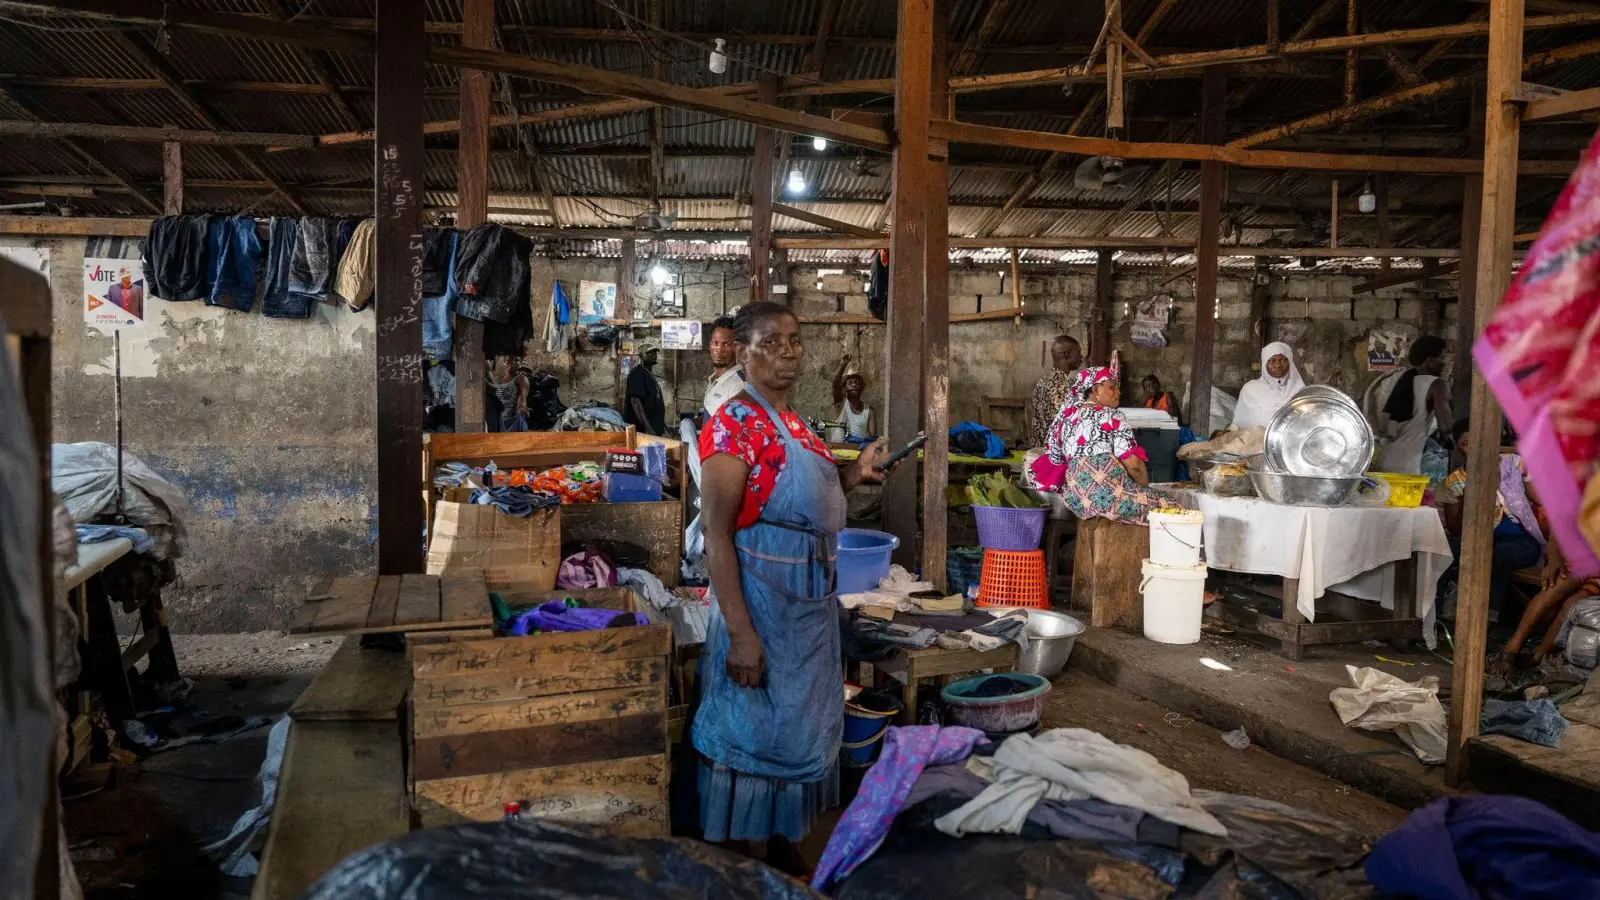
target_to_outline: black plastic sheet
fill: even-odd
[[[526,819],[513,823],[471,823],[414,832],[352,854],[308,889],[303,900],[583,900],[816,900],[819,896],[804,885],[761,863],[691,839],[635,839],[614,837],[579,826]]]

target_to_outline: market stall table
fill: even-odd
[[[1300,659],[1306,646],[1377,639],[1403,642],[1419,638],[1429,639],[1437,579],[1453,558],[1442,522],[1433,508],[1353,507],[1328,508],[1283,506],[1255,498],[1221,497],[1188,489],[1177,494],[1182,505],[1204,512],[1203,539],[1206,564],[1214,570],[1276,576],[1283,578],[1281,618],[1236,604],[1226,597],[1209,608],[1210,615],[1278,640],[1289,658]],[[1317,622],[1319,598],[1326,617],[1339,620]],[[1359,600],[1378,601],[1391,610],[1387,613]]]
[[[149,593],[138,606],[141,635],[126,648],[122,646],[105,578],[106,571],[132,553],[133,543],[124,537],[107,541],[79,544],[76,562],[65,570],[57,589],[68,593],[70,605],[79,615],[85,649],[81,687],[100,693],[112,722],[120,723],[136,716],[137,708],[128,674],[141,659],[150,657],[146,674],[153,682],[164,683],[179,679],[178,664],[158,591]],[[88,708],[80,702],[74,713],[74,733],[87,732],[87,727],[77,728],[77,720]]]
[[[992,650],[980,651],[972,649],[950,650],[934,647],[918,650],[900,649],[884,660],[870,664],[879,672],[904,684],[904,707],[897,719],[899,725],[914,725],[916,721],[920,679],[988,670],[996,672],[1014,671],[1020,657],[1020,649],[1014,641]]]

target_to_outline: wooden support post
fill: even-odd
[[[1520,90],[1523,37],[1523,0],[1492,0],[1486,97],[1482,217],[1478,249],[1476,315],[1480,329],[1496,309],[1509,284],[1515,228],[1517,161],[1521,107],[1517,100]],[[1446,779],[1455,787],[1464,783],[1468,773],[1468,741],[1478,733],[1482,706],[1492,558],[1492,539],[1498,480],[1498,455],[1493,453],[1473,453],[1467,459],[1451,701]],[[1501,427],[1501,412],[1479,369],[1472,369],[1471,425],[1481,447],[1492,447]],[[1461,347],[1457,353],[1467,354],[1471,348]]]
[[[176,141],[168,141],[163,144],[163,214],[168,217],[183,214],[184,196],[182,153],[182,144]]]
[[[1111,347],[1110,322],[1112,318],[1114,259],[1114,251],[1102,249],[1097,256],[1094,304],[1091,310],[1089,333],[1089,360],[1092,365],[1104,366],[1109,364]]]
[[[1251,325],[1257,347],[1263,347],[1271,341],[1272,327],[1270,312],[1271,297],[1270,284],[1270,269],[1264,261],[1258,260],[1252,278],[1251,301]]]
[[[616,275],[617,287],[614,310],[615,317],[626,323],[631,322],[633,314],[636,261],[636,241],[631,238],[624,238],[621,242],[621,248]],[[630,340],[632,334],[631,325],[624,324],[618,334],[617,355],[615,363],[615,406],[620,411],[626,411],[626,382],[621,373],[622,355],[619,345],[625,340]]]
[[[1377,207],[1376,211],[1378,240],[1379,246],[1387,247],[1392,245],[1392,231],[1390,215],[1387,173],[1378,173],[1375,177],[1374,191]],[[1392,266],[1392,257],[1385,256],[1380,259],[1380,277],[1389,275]]]
[[[1124,81],[1123,72],[1124,46],[1116,40],[1108,40],[1105,45],[1106,66],[1105,64],[1107,116],[1106,127],[1109,135],[1120,138],[1126,126]],[[1122,23],[1121,0],[1105,0],[1106,18],[1108,28],[1120,31]]]
[[[459,74],[460,87],[457,186],[458,201],[455,227],[466,230],[486,222],[488,209],[489,123],[493,75],[485,71],[462,68]],[[482,432],[486,429],[485,388],[487,372],[483,341],[483,322],[458,315],[454,324],[453,348],[456,376],[456,431],[462,433]],[[461,40],[464,46],[488,49],[493,48],[494,0],[464,0]]]
[[[423,243],[421,219],[425,166],[422,125],[427,43],[421,0],[388,0],[379,11],[377,20],[375,181],[377,323],[376,327],[378,574],[396,575],[423,571],[423,497],[416,480],[422,468],[421,438],[424,373],[420,313]]]
[[[1359,50],[1353,47],[1346,50],[1343,94],[1345,106],[1351,106],[1356,102],[1359,91]],[[1358,0],[1347,0],[1346,9],[1346,34],[1354,36],[1359,32],[1359,17]]]
[[[949,299],[948,160],[944,158],[928,161],[926,240],[924,250],[924,281],[922,379],[923,430],[928,438],[923,450],[921,567],[924,579],[944,587],[948,544],[948,505],[945,495],[948,481],[949,379],[949,346],[950,328]],[[954,115],[953,95],[949,89],[949,0],[933,0],[930,72],[930,110]]]
[[[1471,347],[1477,333],[1477,305],[1478,285],[1476,278],[1483,205],[1483,177],[1481,172],[1465,176],[1463,183],[1456,336],[1456,348],[1451,383],[1452,410],[1470,408],[1473,393]],[[1484,90],[1480,87],[1474,90],[1469,107],[1468,142],[1468,155],[1482,157],[1484,148],[1486,100]]]
[[[1019,328],[1023,315],[1023,308],[1021,296],[1020,263],[1020,252],[1018,248],[1012,247],[1009,252],[1010,268],[1010,290],[1012,301],[1012,306],[1015,311],[1014,328]]]
[[[1336,177],[1331,183],[1330,216],[1330,239],[1329,246],[1331,250],[1339,248],[1338,234],[1340,207],[1340,190],[1339,181]]]
[[[774,164],[773,155],[778,132],[771,128],[757,128],[752,176],[751,233],[749,244],[750,286],[750,299],[754,301],[770,299],[770,261],[773,227]],[[778,89],[777,76],[766,74],[758,79],[757,99],[764,103],[776,103]]]
[[[1280,0],[1266,0],[1266,42],[1267,52],[1272,55],[1277,55],[1281,47],[1280,26]]]
[[[1224,171],[1223,162],[1207,161],[1201,167],[1200,224],[1196,251],[1194,343],[1190,379],[1190,417],[1196,435],[1210,435],[1209,409],[1213,375],[1215,317]],[[1207,69],[1202,79],[1202,104],[1199,140],[1203,143],[1221,144],[1225,142],[1226,83],[1224,70],[1219,67]]]
[[[897,140],[893,154],[894,213],[890,251],[890,292],[885,347],[885,432],[891,446],[905,444],[923,427],[922,398],[926,254],[930,168],[929,114],[931,109],[933,0],[898,0],[895,94],[895,125]],[[916,465],[907,465],[883,486],[884,528],[901,539],[894,559],[909,568],[919,565]]]

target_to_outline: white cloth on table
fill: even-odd
[[[114,446],[97,442],[52,445],[52,487],[66,505],[75,523],[87,523],[99,516],[116,512],[117,456]],[[176,557],[182,554],[186,535],[184,521],[191,509],[183,493],[134,455],[124,452],[122,476],[124,514],[129,522],[145,528],[157,542],[152,554],[158,558]]]
[[[1116,743],[1100,734],[1079,727],[1048,730],[1035,737],[1020,733],[1007,739],[994,754],[992,766],[993,783],[970,802],[936,820],[935,825],[943,833],[958,837],[968,833],[1019,833],[1028,813],[1040,799],[1065,800],[1092,798],[1137,809],[1155,817],[1208,835],[1227,836],[1227,828],[1192,797],[1187,780],[1145,751]]]
[[[1424,619],[1424,638],[1430,647],[1434,644],[1432,624],[1437,580],[1454,558],[1442,522],[1433,508],[1355,507],[1328,508],[1283,506],[1256,498],[1218,497],[1203,492],[1183,491],[1178,498],[1184,506],[1204,512],[1203,543],[1207,565],[1215,569],[1299,579],[1295,605],[1309,623],[1315,621],[1315,600],[1330,589],[1393,606],[1393,565],[1417,553],[1416,614]]]

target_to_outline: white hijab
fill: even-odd
[[[1267,425],[1277,410],[1305,385],[1296,367],[1292,348],[1284,342],[1272,342],[1261,350],[1261,376],[1245,384],[1240,392],[1232,426],[1237,429]],[[1281,378],[1272,377],[1267,370],[1267,362],[1275,355],[1283,355],[1289,362],[1288,372]]]

